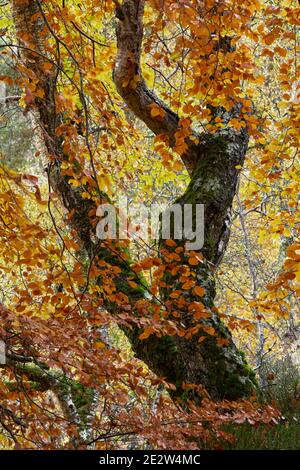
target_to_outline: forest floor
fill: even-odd
[[[233,435],[235,439],[233,443],[221,443],[221,447],[225,449],[244,450],[300,450],[300,377],[298,368],[291,366],[287,360],[276,366],[274,371],[275,381],[270,386],[265,396],[262,401],[276,408],[281,412],[282,418],[279,423],[273,426],[261,425],[257,427],[247,424],[232,426],[227,426],[226,431]]]

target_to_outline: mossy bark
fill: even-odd
[[[251,394],[257,385],[254,373],[247,364],[244,355],[234,344],[231,333],[221,320],[214,306],[215,290],[214,271],[221,261],[229,239],[232,202],[235,196],[238,177],[238,167],[243,164],[248,141],[247,133],[245,128],[241,133],[229,128],[220,131],[213,135],[204,136],[199,147],[199,160],[192,174],[190,183],[185,193],[175,203],[183,206],[187,204],[203,204],[205,213],[204,222],[204,244],[201,252],[204,257],[203,261],[195,266],[190,266],[184,252],[178,264],[182,265],[186,264],[192,271],[197,284],[205,288],[205,296],[200,299],[211,316],[201,319],[202,326],[213,328],[215,334],[211,335],[206,332],[202,328],[188,340],[180,337],[176,339],[176,347],[184,366],[182,377],[185,382],[204,385],[213,397],[220,398],[236,399]],[[178,274],[173,275],[167,270],[165,278],[167,287],[162,290],[166,300],[173,289],[181,289],[178,280]],[[196,326],[192,315],[187,311],[181,311],[179,322],[187,329]],[[187,303],[200,300],[192,291],[182,293]],[[184,245],[188,241],[184,239],[176,245]],[[161,240],[161,245],[171,251]],[[195,220],[191,221],[195,228]],[[175,266],[173,262],[171,268]]]
[[[189,339],[172,336],[166,336],[158,337],[153,335],[146,339],[141,340],[140,335],[143,331],[134,320],[134,315],[138,315],[135,311],[135,303],[139,300],[149,299],[148,288],[144,279],[135,274],[136,287],[132,287],[128,282],[133,275],[129,253],[116,242],[106,244],[102,242],[94,243],[90,236],[91,227],[87,222],[91,206],[89,201],[77,201],[80,196],[80,190],[76,191],[76,196],[67,181],[59,172],[55,171],[55,180],[51,183],[63,197],[65,207],[74,215],[71,221],[73,226],[79,234],[91,259],[97,264],[97,259],[107,261],[110,266],[115,266],[119,268],[119,274],[114,277],[116,291],[125,294],[132,308],[131,315],[133,320],[130,326],[121,325],[121,328],[128,338],[134,352],[138,358],[145,362],[152,371],[177,386],[177,390],[172,392],[173,397],[181,397],[186,394],[180,385],[184,383],[192,383],[205,386],[214,398],[222,398],[235,399],[251,394],[255,386],[254,374],[247,365],[243,356],[234,345],[230,332],[212,310],[215,293],[214,283],[211,270],[202,265],[197,270],[197,282],[205,287],[207,293],[204,299],[205,305],[211,310],[211,318],[205,320],[206,325],[215,328],[217,338],[227,339],[227,346],[218,346],[216,338],[200,331],[196,336]],[[196,195],[193,189],[199,180],[199,171],[181,200],[180,203],[204,203],[199,189]],[[203,248],[210,261],[216,257],[217,250],[209,239]],[[120,310],[120,305],[104,298],[104,306],[116,315]],[[187,329],[194,325],[187,312],[179,319]],[[223,219],[223,224],[219,221],[220,230],[218,235],[213,231],[212,235],[217,242],[223,236],[226,225]],[[206,340],[199,344],[199,336],[206,336]],[[81,207],[81,217],[73,210]],[[227,216],[224,203],[224,209],[219,217]],[[100,274],[97,283],[101,286],[103,281]],[[224,158],[224,148],[218,147]],[[191,302],[198,299],[191,297],[186,300]],[[176,285],[176,276],[170,284]],[[227,195],[226,205],[230,199]],[[211,236],[208,229],[207,234]]]

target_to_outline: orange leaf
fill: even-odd
[[[174,291],[170,294],[171,299],[172,298],[177,298],[181,295],[182,291],[178,290],[176,290]]]
[[[201,297],[203,297],[205,293],[205,289],[204,288],[200,286],[196,286],[193,290],[193,293],[198,296]]]
[[[184,283],[183,282],[182,289],[187,290],[189,290],[192,286],[193,288],[194,282],[195,281],[188,281]]]
[[[153,103],[150,105],[151,109],[151,116],[154,117],[158,117],[163,118],[165,116],[165,112],[164,109],[159,106],[155,103]]]
[[[202,328],[207,334],[211,336],[215,336],[216,332],[214,328],[213,327],[205,326],[205,324]]]
[[[146,329],[143,333],[139,335],[139,339],[144,340],[142,339],[147,339],[153,332],[153,328],[150,328]]]
[[[132,281],[127,281],[130,287],[135,288],[139,287],[138,286],[137,283],[136,283]]]
[[[166,239],[165,244],[170,247],[175,247],[177,245],[175,241],[170,239],[168,240],[167,241]]]

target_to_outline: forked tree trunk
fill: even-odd
[[[231,218],[231,209],[237,186],[238,168],[243,165],[248,143],[248,133],[244,126],[239,132],[229,127],[212,134],[195,135],[200,143],[196,146],[195,139],[186,139],[187,149],[181,157],[191,177],[188,189],[175,203],[182,205],[190,204],[195,208],[196,204],[203,204],[205,209],[205,236],[204,245],[201,251],[206,261],[197,265],[194,269],[198,285],[203,286],[206,292],[203,303],[212,316],[203,320],[204,326],[214,328],[215,335],[207,334],[202,328],[189,339],[178,337],[172,339],[172,360],[167,354],[169,366],[174,363],[172,375],[167,378],[179,386],[182,382],[204,385],[214,398],[228,398],[233,399],[249,395],[256,386],[255,375],[246,363],[243,353],[237,349],[229,331],[220,319],[214,308],[215,289],[213,277],[213,272],[219,264],[224,254],[229,237]],[[114,80],[118,91],[128,106],[156,135],[163,134],[167,136],[171,148],[176,141],[176,132],[180,130],[179,117],[148,88],[142,76],[140,62],[143,33],[144,0],[125,0],[116,10],[116,15],[119,20],[117,31],[118,49],[114,73]],[[239,118],[240,106],[238,102],[229,112],[217,108],[211,109],[213,121],[218,115],[226,125],[232,118]],[[177,273],[173,277],[168,271],[164,279],[170,288],[163,288],[163,294],[166,300],[170,292],[179,285]],[[179,323],[187,328],[195,326],[192,316],[188,310],[180,313]],[[158,119],[151,114],[152,104],[162,108],[164,116]],[[187,294],[184,299],[191,302],[200,300],[191,294]],[[161,355],[158,344],[157,350],[153,350],[153,357]],[[221,46],[230,50],[230,39]],[[178,264],[185,265],[186,257],[182,256]],[[199,343],[199,339],[205,336],[205,340]],[[161,247],[165,247],[162,240]]]
[[[146,363],[151,370],[177,386],[174,396],[183,397],[185,393],[181,387],[182,383],[192,383],[205,386],[214,398],[236,399],[249,395],[255,388],[254,374],[247,365],[243,355],[235,346],[230,333],[212,309],[215,295],[215,290],[210,267],[217,266],[225,250],[228,238],[231,206],[235,194],[238,174],[236,166],[243,163],[248,140],[247,132],[224,129],[214,136],[208,135],[201,136],[199,146],[189,142],[188,150],[183,158],[192,178],[189,187],[178,203],[205,204],[206,224],[205,243],[203,253],[207,261],[194,268],[198,283],[206,288],[204,303],[212,315],[204,321],[215,329],[216,337],[200,331],[190,339],[171,336],[156,337],[140,340],[140,328],[133,322],[131,328],[121,327],[129,339],[137,357]],[[95,228],[90,217],[91,209],[96,210],[95,203],[82,197],[83,188],[74,188],[69,182],[70,177],[62,176],[60,164],[67,157],[63,151],[61,139],[57,137],[55,130],[63,118],[55,113],[55,78],[45,74],[37,54],[25,52],[23,58],[38,79],[45,95],[43,99],[36,98],[34,105],[38,112],[48,152],[54,157],[54,162],[49,165],[49,177],[53,190],[57,192],[69,213],[69,221],[76,230],[89,258],[95,261],[104,260],[121,270],[114,280],[117,290],[126,294],[132,307],[133,317],[136,300],[147,298],[143,280],[138,281],[138,288],[128,285],[128,277],[132,275],[130,268],[130,259],[124,259],[124,252],[117,242],[112,246],[103,242],[95,243]],[[137,88],[123,87],[124,76],[140,74],[139,64],[142,36],[143,1],[133,0],[123,2],[122,10],[118,9],[117,15],[120,20],[118,36],[118,54],[114,76],[116,86],[131,110],[147,124],[153,132],[169,134],[170,144],[178,127],[179,118],[155,97],[147,88],[142,77]],[[40,52],[39,34],[43,26],[36,16],[40,9],[35,2],[26,0],[21,3],[16,0],[12,4],[16,27],[19,33],[29,32],[35,40],[36,51]],[[147,106],[154,102],[163,106],[166,112],[164,120],[157,125]],[[180,320],[187,328],[191,327],[188,312],[183,312]],[[118,311],[120,306],[106,300],[105,307],[111,311]],[[134,68],[124,69],[132,59]],[[217,339],[227,340],[222,347],[218,344]],[[228,121],[238,110],[233,110],[227,116]],[[200,344],[199,335],[207,338]],[[191,296],[188,301],[195,300]],[[98,281],[102,282],[100,275]]]

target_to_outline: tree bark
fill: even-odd
[[[211,314],[200,319],[204,329],[200,327],[196,334],[189,339],[178,337],[176,345],[184,364],[183,380],[188,383],[203,384],[215,398],[225,398],[236,399],[251,393],[256,383],[254,374],[246,362],[243,353],[237,349],[233,341],[231,333],[221,320],[214,306],[214,301],[216,293],[215,288],[214,273],[222,259],[229,239],[231,218],[231,208],[237,185],[238,173],[236,166],[243,164],[248,140],[246,132],[237,133],[231,129],[225,129],[213,135],[203,136],[199,148],[199,160],[192,174],[190,183],[186,192],[174,203],[182,205],[191,204],[194,209],[197,204],[203,204],[205,208],[205,228],[204,245],[201,252],[204,257],[203,261],[194,267],[189,264],[184,250],[176,263],[181,266],[186,265],[192,272],[196,281],[196,285],[203,287],[206,292],[201,300],[205,307],[205,312]],[[163,289],[164,298],[168,298],[170,293],[177,288],[181,288],[178,278],[178,274],[172,275],[174,268],[174,261],[169,268],[167,267],[165,276],[167,287]],[[179,321],[184,324],[185,329],[193,328],[196,324],[188,307],[181,314]],[[193,302],[197,302],[199,298],[190,291],[182,294],[185,298],[187,306],[191,306]],[[180,245],[184,246],[187,241],[184,237]],[[162,239],[161,243],[162,249],[167,247]],[[212,328],[213,334],[206,334]]]

